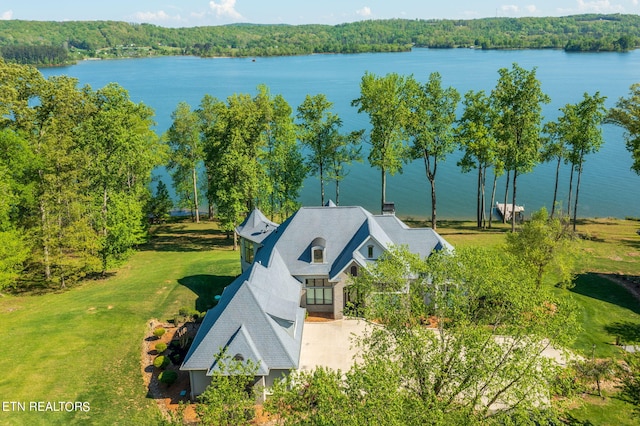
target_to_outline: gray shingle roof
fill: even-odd
[[[363,261],[362,257],[353,253],[369,238],[373,238],[380,246],[385,248],[391,245],[406,245],[410,251],[418,254],[423,257],[430,255],[432,251],[452,247],[431,228],[410,228],[393,215],[373,215],[360,206],[326,206],[324,207],[303,207],[283,223],[272,233],[262,241],[263,247],[258,250],[255,260],[268,264],[273,253],[277,251],[293,276],[310,276],[315,275],[328,276],[333,280],[353,259]],[[326,241],[325,254],[325,263],[311,263],[311,246],[319,239]]]
[[[229,356],[240,354],[246,360],[250,359],[260,367],[260,372],[268,374],[268,369],[292,369],[298,366],[305,310],[299,307],[300,283],[289,275],[281,260],[275,259],[272,267],[267,268],[255,262],[252,266],[225,289],[218,304],[208,312],[181,367],[184,370],[207,370],[209,375],[217,370],[214,358],[223,348],[227,348]]]
[[[256,207],[250,214],[236,229],[236,231],[240,236],[255,242],[260,243],[274,230],[278,227],[278,224],[271,221],[258,209]]]
[[[369,261],[358,250],[368,241],[375,240],[382,248],[391,245],[406,245],[410,251],[426,258],[434,250],[453,248],[431,228],[411,229],[393,215],[373,215],[361,207],[339,207],[330,203],[324,207],[303,207],[279,226],[269,220],[256,208],[237,229],[239,235],[262,244],[256,253],[254,263],[225,289],[217,305],[207,313],[181,368],[185,370],[206,370],[209,375],[221,369],[215,362],[215,355],[226,347],[229,357],[239,355],[246,360],[251,360],[259,366],[258,375],[267,375],[270,369],[293,369],[298,367],[305,312],[300,306],[301,284],[294,276],[329,276],[333,281],[353,261],[365,266]],[[314,245],[324,246],[324,263],[312,263],[311,249]]]

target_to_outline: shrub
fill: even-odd
[[[164,328],[160,327],[153,331],[153,335],[157,338],[159,338],[164,335],[166,331]]]
[[[155,345],[155,351],[156,349],[157,353],[161,353],[165,351],[167,348],[167,344],[163,342],[160,342]]]
[[[162,355],[159,355],[154,359],[153,363],[154,367],[162,369],[166,368],[169,364],[170,362],[169,358]]]
[[[177,380],[178,376],[177,372],[176,372],[172,370],[165,370],[167,371],[163,371],[159,374],[158,379],[161,383],[164,383],[170,386],[172,384]]]

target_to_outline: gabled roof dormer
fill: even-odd
[[[311,263],[316,263],[321,264],[326,263],[326,240],[321,237],[316,237],[312,242],[310,246],[311,253]]]
[[[260,210],[256,208],[251,213],[236,229],[236,231],[240,237],[256,243],[262,243],[262,241],[276,229],[277,229],[279,225],[269,220]]]

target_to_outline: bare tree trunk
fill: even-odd
[[[381,169],[381,184],[382,188],[381,193],[381,212],[384,205],[386,201],[386,172],[383,166]]]
[[[46,282],[51,280],[51,272],[50,257],[48,239],[48,234],[47,217],[46,208],[43,200],[40,200],[41,225],[42,233],[43,256],[44,270]]]
[[[582,157],[578,167],[578,177],[576,187],[576,191],[574,208],[573,213],[573,232],[576,232],[577,209],[578,204],[579,192],[582,170]]]
[[[477,194],[477,228],[481,228],[482,226],[482,211],[481,213],[482,197],[481,189],[482,183],[482,167],[479,163],[478,167],[478,171]]]
[[[335,202],[336,206],[339,206],[339,184],[340,180],[338,179],[336,179],[336,200]]]
[[[562,157],[558,155],[557,169],[556,167],[555,181],[554,194],[551,213],[550,217],[553,218],[554,216],[557,199],[557,195],[559,178],[559,173],[561,162]]]
[[[516,193],[517,173],[517,169],[514,169],[513,178],[513,194],[512,201],[511,222],[511,231],[515,233],[516,209]],[[505,211],[506,209],[506,204],[505,206]]]
[[[571,171],[569,185],[569,191],[567,205],[567,216],[571,218],[571,205],[573,186],[573,179],[574,175],[575,165],[572,163],[571,167]]]
[[[424,156],[425,168],[426,176],[430,183],[431,191],[431,225],[432,229],[437,230],[436,205],[436,192],[435,177],[437,170],[437,158],[434,158],[433,171],[431,170],[431,166],[428,153],[425,151],[423,155]]]
[[[322,164],[320,164],[319,169],[320,178],[321,198],[321,206],[324,206],[324,200],[325,196],[324,185],[323,168]]]
[[[238,236],[234,226],[233,237],[233,250],[236,251],[238,247]]]
[[[507,214],[506,211],[508,195],[509,187],[510,175],[510,171],[511,170],[507,171],[506,182],[504,200],[504,208],[503,219],[503,223],[506,223],[506,218]]]
[[[199,209],[197,189],[197,172],[195,167],[193,167],[192,170],[193,189],[194,193],[194,202],[195,218],[195,222],[198,223],[200,222],[199,213]]]
[[[486,166],[482,166],[481,193],[481,215],[482,229],[486,228],[486,199],[485,195],[486,181],[486,172],[487,170]]]
[[[103,192],[102,209],[101,213],[102,215],[102,228],[101,232],[106,244],[106,240],[108,233],[107,221],[108,205],[108,194],[107,185],[105,184],[103,188]],[[106,272],[108,260],[107,251],[102,249],[101,257],[102,265],[102,269],[101,274],[103,277],[106,276]]]
[[[492,227],[493,210],[495,203],[495,198],[497,187],[497,176],[494,169],[494,174],[493,187],[492,191],[490,207],[489,224],[489,229],[493,228]]]

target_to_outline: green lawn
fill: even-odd
[[[230,250],[230,242],[210,223],[197,224],[171,224],[159,229],[154,239],[110,278],[88,282],[67,291],[36,296],[0,296],[1,343],[0,362],[5,368],[0,377],[0,399],[5,402],[18,401],[27,403],[27,412],[0,411],[0,424],[128,424],[158,424],[160,416],[154,400],[148,399],[141,372],[141,344],[149,319],[170,319],[183,305],[203,310],[213,305],[215,296],[239,273],[239,254]],[[580,310],[583,329],[577,336],[574,350],[590,355],[594,343],[597,357],[614,356],[620,351],[614,344],[617,334],[628,340],[640,339],[640,304],[623,288],[594,273],[640,275],[640,237],[634,234],[640,223],[632,221],[600,220],[582,222],[577,230],[589,238],[582,243],[579,265],[581,273],[573,290],[556,290],[561,294],[574,299]],[[471,222],[440,222],[438,231],[455,246],[476,245],[499,247],[504,241],[505,226],[499,223],[492,231],[477,231]],[[602,401],[592,401],[570,412],[578,424],[623,424],[615,418],[629,419],[630,405],[612,397]],[[90,412],[28,412],[28,402],[78,401],[90,403]]]
[[[91,281],[65,292],[40,296],[0,297],[0,320],[3,349],[0,353],[0,364],[5,367],[0,377],[0,400],[27,402],[27,412],[0,412],[0,424],[157,424],[160,419],[155,402],[146,397],[141,371],[141,344],[148,323],[151,318],[170,319],[183,305],[203,309],[213,303],[213,297],[239,273],[239,254],[228,249],[228,244],[212,224],[180,225],[160,231],[150,245],[134,255],[128,263],[112,277],[104,280]],[[32,401],[80,401],[90,403],[90,412],[29,412],[28,403]]]

